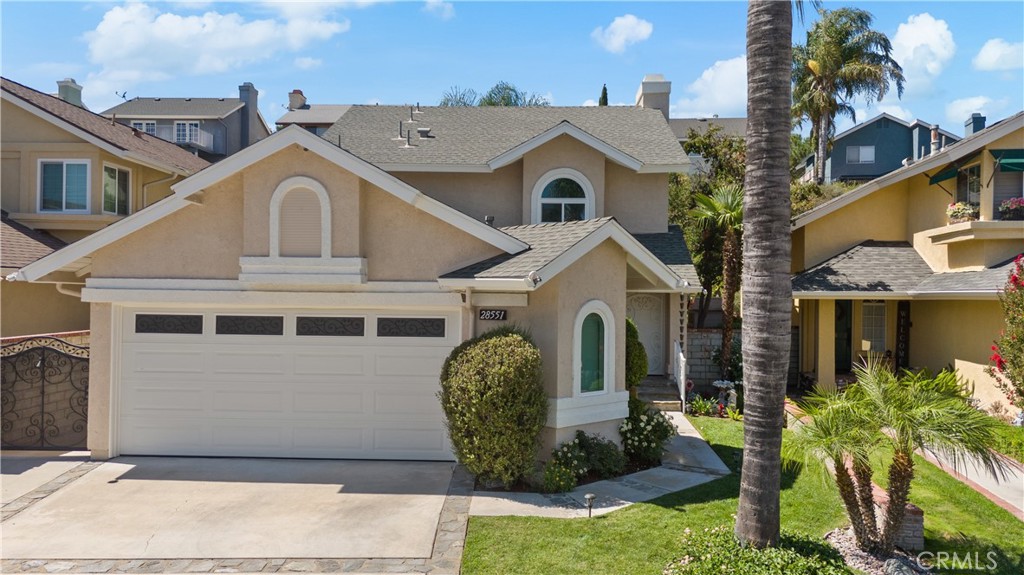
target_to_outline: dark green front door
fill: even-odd
[[[837,300],[835,304],[835,369],[837,373],[843,373],[851,371],[852,365],[852,300]]]

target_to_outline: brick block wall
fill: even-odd
[[[920,551],[924,549],[924,525],[923,521],[924,511],[915,505],[907,502],[902,528],[895,541],[895,545],[907,551]],[[882,488],[873,484],[872,486],[879,529],[882,529],[884,522],[884,513],[889,501],[887,494]]]

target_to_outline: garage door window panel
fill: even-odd
[[[361,337],[365,335],[365,317],[329,317],[299,316],[296,320],[296,336]]]
[[[216,335],[284,335],[284,316],[260,316],[238,315],[217,315],[216,320]]]
[[[135,314],[135,333],[140,334],[186,334],[201,335],[203,331],[203,315],[167,314]]]
[[[378,317],[377,322],[377,337],[435,338],[444,338],[446,334],[446,322],[444,318],[422,317]]]

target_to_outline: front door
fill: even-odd
[[[835,304],[835,368],[837,373],[851,372],[852,367],[852,300],[837,300]]]
[[[664,329],[665,323],[664,298],[663,294],[634,294],[627,297],[627,314],[636,324],[648,358],[648,373],[654,375],[663,375],[665,371],[665,340]]]

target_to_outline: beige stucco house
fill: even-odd
[[[64,245],[75,242],[154,203],[171,193],[170,185],[206,167],[209,163],[170,143],[106,119],[83,108],[78,100],[66,101],[3,78],[0,93],[0,154],[2,181],[0,193],[4,222],[0,250],[3,276]],[[0,337],[81,330],[89,327],[89,308],[76,295],[84,283],[83,274],[53,273],[43,282],[29,284],[0,281]],[[62,95],[73,79],[60,82]]]
[[[36,283],[63,273],[85,278],[81,298],[91,306],[92,347],[88,445],[96,459],[124,454],[452,459],[436,393],[442,360],[458,342],[509,321],[529,329],[541,349],[550,410],[543,438],[547,448],[582,428],[618,440],[617,427],[627,413],[624,342],[626,316],[635,317],[651,358],[649,372],[678,378],[684,370],[685,298],[700,289],[680,231],[667,225],[668,174],[690,168],[661,111],[643,107],[559,108],[425,108],[353,105],[322,137],[293,125],[171,186],[171,196],[18,271],[17,279]]]
[[[1004,324],[997,292],[1005,286],[1013,258],[1024,251],[1024,221],[1001,221],[998,206],[1004,200],[1024,197],[1024,111],[987,127],[943,149],[936,137],[931,153],[794,219],[792,227],[795,311],[793,324],[800,327],[800,370],[813,376],[820,385],[831,386],[847,378],[852,365],[866,355],[890,356],[895,367],[937,370],[952,366],[975,386],[975,396],[984,406],[1005,400],[984,371],[993,344]],[[950,223],[945,208],[957,200],[978,205],[979,217],[974,221]]]

